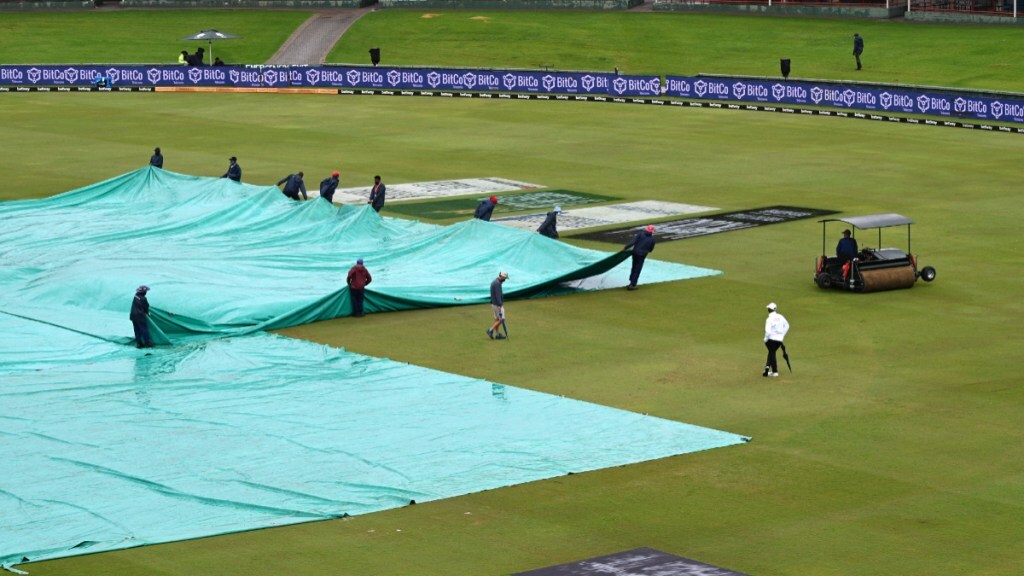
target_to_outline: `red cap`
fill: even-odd
[[[492,196],[488,199],[494,204],[496,204],[498,203],[498,199],[496,196]]]
[[[336,177],[340,176],[340,172],[336,171],[334,171],[333,173],[332,171],[332,176],[335,177]]]
[[[646,231],[653,233],[655,231],[655,227],[653,225],[649,225],[646,227]]]

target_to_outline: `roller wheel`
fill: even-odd
[[[934,280],[936,276],[936,270],[930,266],[926,266],[921,270],[920,275],[921,279],[927,282],[930,282]]]
[[[827,273],[820,273],[815,277],[815,282],[819,287],[823,289],[827,289],[832,287],[832,280],[831,276]]]

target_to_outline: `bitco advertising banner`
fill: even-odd
[[[823,106],[866,111],[916,114],[1010,122],[1024,122],[1024,100],[1018,100],[970,95],[943,94],[913,90],[783,81],[762,81],[742,79],[666,76],[664,96],[697,99],[750,102],[765,104]]]
[[[90,86],[99,77],[108,78],[112,86],[162,86],[299,87],[367,89],[479,91],[560,94],[594,94],[618,96],[658,96],[663,92],[659,76],[626,76],[607,73],[390,68],[346,67],[230,67],[140,66],[54,66],[0,65],[0,85],[17,86]]]
[[[253,66],[239,67],[24,65],[0,65],[0,90],[28,86],[65,88],[93,86],[98,76],[107,79],[110,87],[172,87],[323,88],[381,90],[456,91],[623,97],[673,97],[677,98],[755,103],[766,105],[811,105],[863,111],[916,114],[967,119],[1024,123],[1024,100],[967,94],[948,94],[907,89],[836,85],[838,84],[720,78],[666,76],[664,84],[659,76],[632,76],[593,72],[574,72],[365,67],[283,67]]]

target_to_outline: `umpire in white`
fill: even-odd
[[[789,329],[789,324],[785,317],[777,312],[777,305],[773,302],[766,305],[769,312],[765,324],[765,335],[764,339],[765,345],[768,350],[766,364],[763,374],[764,377],[779,377],[776,353],[783,344],[784,338]]]

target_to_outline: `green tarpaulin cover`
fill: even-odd
[[[489,282],[502,270],[508,270],[507,297],[532,296],[621,285],[623,255],[580,249],[530,233],[476,220],[446,227],[381,217],[367,207],[336,207],[322,200],[294,203],[275,189],[146,168],[50,199],[0,203],[0,462],[0,565],[17,563],[374,511],[566,474],[739,443],[740,436],[431,370],[268,334],[264,330],[350,314],[344,273],[363,256],[375,279],[367,293],[368,312],[487,302]],[[157,349],[132,348],[128,311],[136,285],[149,284]],[[716,271],[650,261],[644,278],[651,281],[703,276]]]

